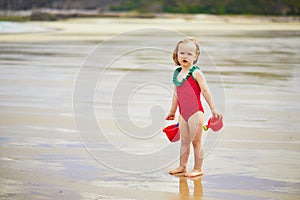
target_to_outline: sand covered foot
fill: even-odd
[[[185,177],[193,178],[194,177],[202,176],[203,175],[203,171],[201,170],[197,170],[196,169],[192,170],[192,171],[185,174]]]

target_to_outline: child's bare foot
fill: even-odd
[[[203,175],[203,171],[200,169],[201,170],[193,169],[192,171],[185,174],[185,177],[193,178],[194,177],[202,176]]]
[[[174,175],[184,173],[186,172],[186,169],[183,167],[179,167],[177,168],[170,171],[169,170],[169,174]]]

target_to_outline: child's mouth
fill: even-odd
[[[183,63],[187,63],[188,61],[187,60],[183,60]]]

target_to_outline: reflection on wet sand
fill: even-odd
[[[193,186],[194,190],[192,194],[190,194],[190,190],[188,184],[188,178],[184,177],[179,177],[179,186],[180,200],[187,200],[191,199],[198,200],[202,200],[203,198],[203,192],[202,181],[202,177],[198,177],[190,179],[193,183],[194,187]]]

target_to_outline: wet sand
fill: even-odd
[[[6,33],[0,34],[0,139],[1,143],[0,198],[5,199],[203,199],[213,200],[222,199],[298,199],[300,195],[300,172],[297,167],[300,163],[300,142],[299,127],[300,95],[299,91],[300,79],[299,57],[300,39],[299,22],[277,23],[249,17],[218,17],[201,15],[193,19],[118,19],[114,18],[72,19],[54,22],[26,22],[26,26],[43,27],[32,32],[10,34]],[[103,40],[111,40],[107,45],[108,56],[117,47],[129,49],[141,41],[150,41],[153,35],[145,33],[128,37],[128,41],[113,41],[111,36],[140,28],[162,28],[196,36],[206,50],[200,63],[213,93],[220,92],[221,109],[224,113],[225,127],[217,136],[210,132],[204,137],[218,141],[214,147],[208,146],[204,167],[205,174],[202,178],[193,180],[171,176],[166,172],[177,166],[178,143],[170,144],[164,135],[157,133],[140,133],[135,129],[126,136],[116,125],[117,121],[122,129],[131,130],[125,116],[113,120],[111,101],[122,111],[123,102],[110,100],[111,96],[120,83],[129,88],[136,84],[143,87],[137,95],[130,96],[128,109],[132,120],[141,127],[151,124],[152,117],[150,111],[153,105],[160,105],[167,113],[170,103],[170,95],[163,87],[169,87],[172,73],[172,62],[168,51],[172,50],[177,35],[161,35],[160,39],[155,35],[155,42],[164,45],[165,51],[146,50],[134,52],[122,57],[113,63],[99,82],[95,97],[95,114],[103,135],[98,135],[85,112],[74,121],[74,87],[81,65],[91,50]],[[87,69],[89,74],[99,73],[98,64],[101,69],[101,62],[90,56]],[[153,79],[164,86],[150,85],[150,91],[141,79]],[[83,98],[78,100],[79,109],[89,103]],[[210,56],[216,64],[217,68],[212,67],[205,54]],[[78,120],[81,116],[86,123],[81,130]],[[191,155],[189,166],[191,170],[193,161]],[[171,66],[162,70],[160,66]],[[132,66],[139,66],[134,70],[130,70]],[[161,65],[156,68],[153,63]],[[130,80],[124,79],[128,75]]]

